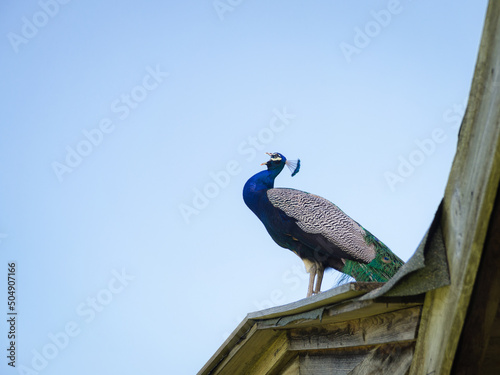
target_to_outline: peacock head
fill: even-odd
[[[268,170],[278,170],[278,174],[283,169],[286,164],[291,171],[293,177],[299,172],[300,166],[300,159],[294,160],[288,160],[281,154],[276,152],[272,153],[266,152],[270,156],[270,160],[260,165],[266,165]]]

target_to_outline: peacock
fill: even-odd
[[[334,204],[319,196],[291,188],[274,188],[274,181],[286,165],[290,168],[293,176],[299,172],[301,160],[289,161],[281,153],[268,153],[270,160],[260,165],[266,165],[267,169],[254,175],[244,184],[243,197],[245,203],[261,221],[274,241],[280,246],[292,251],[302,259],[309,274],[309,282],[307,297],[320,292],[324,272],[325,268],[332,268],[352,277],[357,281],[385,282],[392,277],[404,262],[376,237],[346,214]]]

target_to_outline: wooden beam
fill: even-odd
[[[300,363],[299,358],[300,357],[296,356],[287,364],[285,366],[282,371],[277,372],[274,374],[270,374],[273,375],[300,375]]]
[[[352,299],[380,287],[381,283],[350,283],[322,293],[309,299],[300,301],[250,314],[246,317],[200,371],[199,375],[233,374],[240,373],[243,368],[248,373],[256,363],[262,359],[260,373],[267,371],[272,374],[276,365],[283,365],[292,358],[282,353],[280,341],[287,330],[305,326],[313,326],[341,321],[365,318],[369,316],[417,306],[419,310],[422,303],[420,297],[411,297],[408,303],[407,299],[391,298],[386,301],[376,302],[372,300],[358,301]],[[269,346],[273,348],[270,352],[265,352]],[[293,357],[297,352],[290,352]],[[272,358],[269,353],[274,353]]]
[[[264,375],[271,374],[277,371],[292,358],[295,354],[289,352],[289,341],[286,332],[282,331],[281,332],[263,354],[256,360],[254,364],[248,371],[241,372],[247,374]]]
[[[386,313],[394,311],[407,309],[412,307],[421,309],[423,303],[417,295],[415,298],[415,302],[397,302],[396,298],[394,302],[388,302],[387,300],[379,301],[378,299],[374,300],[352,301],[349,303],[343,303],[326,308],[323,317],[323,321],[328,323],[346,321],[346,320],[359,319]]]
[[[203,375],[214,374],[214,369],[226,359],[230,354],[234,347],[238,345],[241,341],[245,339],[252,329],[254,324],[253,320],[244,319],[236,328],[214,354],[198,373],[198,375]]]
[[[290,341],[289,348],[290,351],[306,351],[329,350],[352,347],[368,346],[395,342],[415,340],[420,316],[420,307],[416,307],[408,309],[401,310],[361,319],[355,319],[343,322],[332,324],[324,324],[319,327],[298,328],[290,330],[289,337]]]
[[[345,301],[331,306],[321,307],[315,310],[305,313],[300,313],[279,318],[275,318],[257,321],[258,329],[281,329],[286,330],[304,327],[321,326],[321,325],[347,321],[355,319],[360,319],[389,312],[416,307],[421,308],[423,301],[419,296],[412,296],[413,302],[398,302],[398,299],[392,299],[396,302],[389,302],[384,297],[382,301],[374,300],[362,300],[364,301],[354,300]]]
[[[254,324],[247,334],[243,337],[241,339],[223,359],[218,363],[216,368],[207,373],[211,375],[230,375],[247,373],[245,371],[253,366],[259,357],[263,354],[276,338],[278,333],[271,330],[258,330],[256,325]]]
[[[443,234],[448,258],[451,281],[451,285],[428,292],[425,299],[420,330],[410,374],[449,374],[451,370],[474,284],[498,187],[500,175],[500,75],[500,0],[491,0],[488,8],[468,105],[460,131],[457,150],[445,192],[442,221]]]
[[[250,313],[247,315],[247,319],[259,320],[264,319],[268,319],[277,317],[281,318],[285,316],[291,315],[313,310],[319,307],[344,301],[363,295],[384,285],[384,283],[364,282],[352,282],[350,283],[344,284],[310,297],[306,298],[284,305],[271,308]]]

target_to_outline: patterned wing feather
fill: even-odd
[[[319,234],[325,241],[321,242],[330,244],[333,249],[340,250],[343,258],[358,262],[369,263],[376,258],[375,245],[366,242],[366,233],[364,229],[335,205],[329,201],[321,197],[298,190],[285,188],[275,188],[267,190],[267,195],[273,206],[281,210],[287,215],[295,219],[298,227],[307,234]],[[292,235],[300,239],[300,233],[292,233]]]

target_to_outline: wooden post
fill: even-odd
[[[500,176],[500,0],[491,0],[488,7],[482,38],[467,110],[460,131],[457,151],[450,174],[445,194],[442,220],[443,230],[449,265],[451,285],[428,292],[425,299],[420,330],[410,374],[449,374],[451,370],[481,258],[491,214],[497,193]]]

